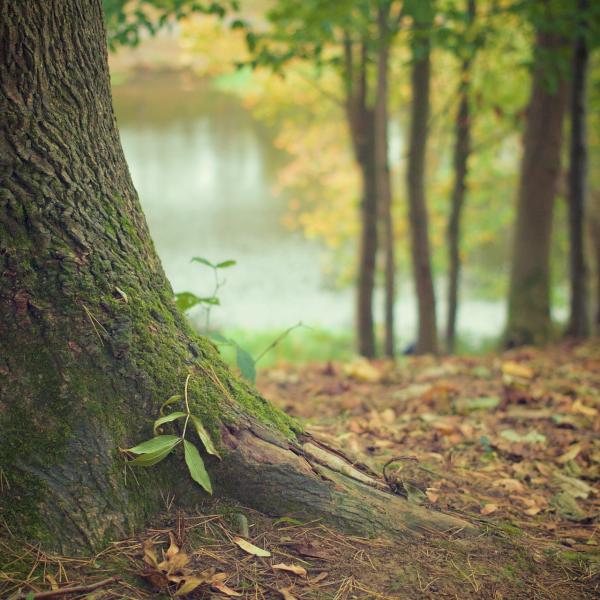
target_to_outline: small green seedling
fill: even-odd
[[[160,408],[160,416],[154,423],[155,437],[123,451],[137,456],[128,460],[127,464],[134,467],[149,467],[158,463],[168,456],[178,445],[183,444],[185,461],[191,476],[205,491],[212,495],[212,485],[203,461],[196,446],[185,438],[190,420],[207,453],[221,458],[200,418],[190,412],[188,398],[188,386],[190,375],[185,380],[184,396],[175,395],[166,400]],[[160,426],[180,419],[185,419],[181,435],[158,435]],[[176,411],[165,414],[166,408],[184,400],[185,411]]]

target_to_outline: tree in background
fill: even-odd
[[[568,188],[570,244],[569,248],[570,266],[570,314],[566,334],[573,337],[584,338],[590,333],[588,302],[588,272],[585,253],[585,225],[587,208],[588,184],[587,87],[590,48],[598,44],[600,28],[600,7],[595,3],[591,3],[587,0],[577,0],[573,20],[574,41],[571,68],[570,105],[570,136]]]
[[[536,40],[531,95],[528,107],[524,138],[524,146],[517,200],[517,210],[511,270],[506,341],[507,345],[540,344],[549,340],[552,327],[550,305],[550,255],[554,205],[560,174],[563,133],[563,123],[567,100],[567,86],[564,64],[565,55],[568,50],[568,43],[560,32],[554,4],[544,2],[536,7],[540,12],[535,14]]]
[[[408,158],[406,178],[411,236],[411,245],[413,272],[418,304],[418,331],[415,349],[416,353],[437,352],[438,348],[437,335],[436,308],[431,261],[427,207],[425,189],[426,153],[430,107],[430,63],[431,39],[434,16],[434,7],[433,0],[416,0],[404,6],[413,20],[411,43],[412,58],[411,71],[411,84],[412,94]]]
[[[376,351],[373,305],[379,244],[378,225],[380,221],[384,247],[385,275],[386,354],[392,356],[394,352],[394,333],[393,312],[395,289],[394,279],[395,275],[391,185],[387,152],[388,111],[387,107],[389,46],[399,27],[401,12],[393,14],[392,7],[396,4],[390,0],[332,3],[319,0],[304,2],[297,0],[279,0],[267,15],[273,30],[261,35],[248,32],[249,48],[253,55],[252,67],[266,66],[282,73],[285,64],[295,59],[310,61],[317,69],[330,64],[337,69],[343,82],[344,96],[342,102],[345,110],[354,156],[361,174],[360,237],[358,257],[356,326],[358,351],[362,356],[375,357]]]
[[[454,180],[451,198],[451,209],[447,229],[447,237],[449,260],[449,265],[447,299],[448,307],[446,330],[446,352],[454,353],[461,263],[460,252],[461,230],[461,218],[465,199],[469,157],[471,153],[471,122],[473,115],[470,107],[471,67],[478,44],[477,40],[473,39],[473,25],[476,15],[476,9],[475,0],[467,0],[467,6],[465,24],[465,39],[460,41],[457,50],[458,56],[463,56],[459,75],[460,79],[458,92],[459,102],[455,123],[455,134],[453,160]]]

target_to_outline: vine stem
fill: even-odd
[[[181,437],[182,441],[185,437],[185,435],[187,428],[188,422],[190,418],[191,413],[190,412],[188,400],[188,385],[191,374],[188,374],[186,378],[184,389],[184,399],[187,416],[184,425],[183,432]]]

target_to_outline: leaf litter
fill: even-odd
[[[0,531],[0,597],[15,600],[54,590],[63,598],[91,598],[95,600],[165,598],[342,599],[459,598],[595,598],[600,594],[599,515],[600,445],[600,345],[589,344],[536,350],[527,348],[496,356],[476,358],[404,357],[395,365],[385,361],[354,361],[346,365],[279,366],[260,375],[258,385],[266,396],[303,421],[309,431],[382,474],[392,490],[434,510],[445,510],[477,521],[488,534],[474,540],[456,540],[449,534],[390,540],[345,536],[317,522],[301,523],[292,514],[275,520],[222,500],[207,500],[194,515],[168,510],[153,527],[134,538],[115,542],[95,557],[84,559],[47,554],[36,545],[12,538],[9,526]]]

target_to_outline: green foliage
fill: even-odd
[[[189,421],[191,421],[207,453],[220,457],[213,443],[200,418],[190,412],[188,397],[188,386],[190,375],[186,379],[183,398],[180,394],[173,396],[162,404],[160,411],[161,416],[154,422],[153,429],[155,437],[123,451],[136,456],[127,460],[127,465],[135,467],[149,467],[157,464],[167,457],[179,444],[183,443],[185,461],[192,479],[198,483],[207,493],[212,494],[212,484],[197,447],[185,438]],[[161,427],[167,423],[173,422],[180,419],[185,419],[181,435],[156,435]],[[185,411],[175,411],[166,415],[163,414],[165,408],[183,399]]]
[[[103,0],[103,5],[109,45],[112,51],[119,46],[137,46],[141,39],[142,32],[152,35],[172,22],[177,21],[194,13],[216,15],[223,18],[227,13],[238,9],[238,0],[218,0],[202,2],[190,0]]]

